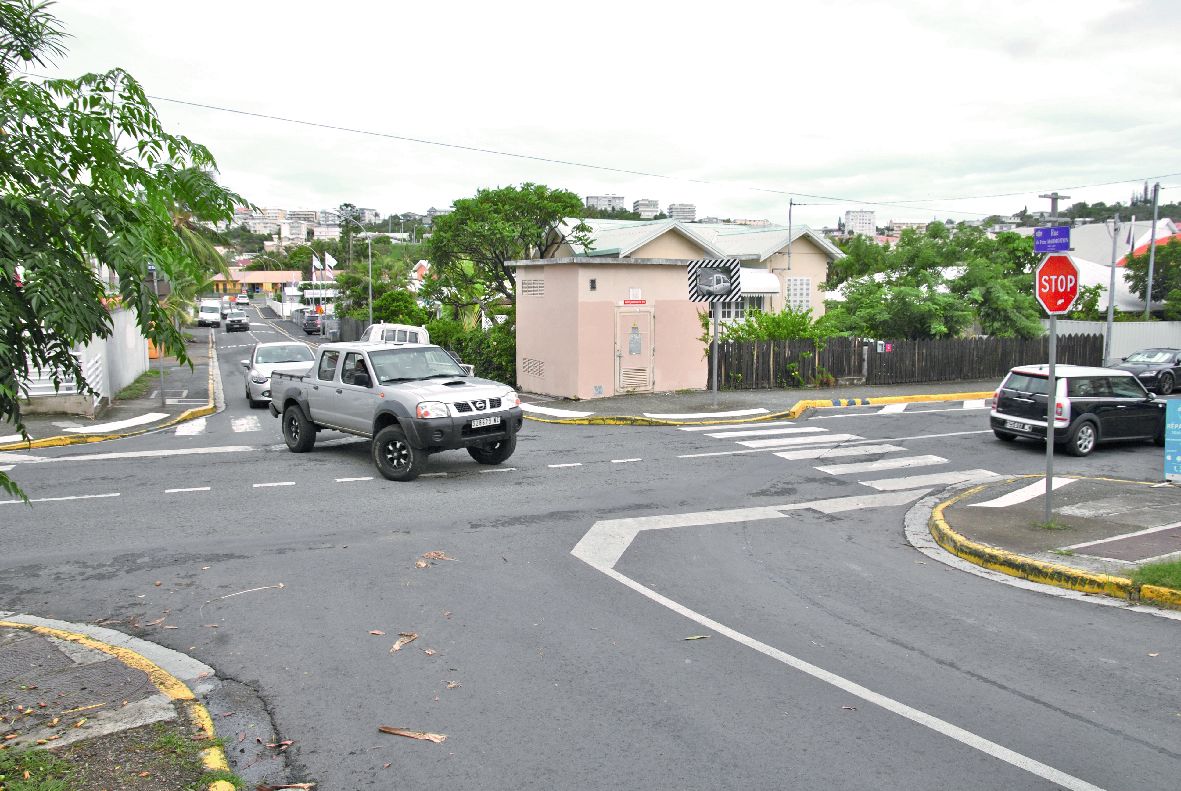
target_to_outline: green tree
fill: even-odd
[[[548,257],[567,240],[585,244],[589,242],[590,228],[580,221],[569,227],[564,225],[564,218],[581,218],[584,207],[578,196],[572,192],[524,182],[520,187],[505,187],[479,190],[475,197],[456,200],[451,213],[437,217],[428,243],[429,255],[440,289],[465,292],[461,299],[468,301],[498,295],[511,302],[515,301],[515,276],[505,263],[512,260]],[[477,283],[482,289],[472,289]]]
[[[414,294],[404,290],[390,290],[374,301],[374,322],[381,322],[407,324],[420,326],[425,324],[429,317],[426,310],[420,306]]]
[[[112,333],[109,305],[119,304],[135,311],[140,328],[158,345],[187,362],[183,337],[153,294],[149,264],[172,282],[197,281],[210,274],[201,249],[177,220],[228,221],[241,197],[219,186],[212,176],[216,163],[207,148],[165,130],[138,82],[121,68],[71,79],[38,80],[25,74],[63,54],[64,32],[43,3],[32,0],[0,1],[0,173],[0,312],[0,418],[25,435],[20,398],[28,393],[25,372],[35,368],[49,373],[56,385],[71,380],[84,392],[92,392],[71,352],[76,345]],[[113,285],[99,278],[95,263],[108,266],[118,283]],[[19,487],[0,472],[0,488],[19,494]]]
[[[1173,301],[1168,298],[1172,292],[1181,289],[1181,244],[1175,239],[1166,244],[1157,246],[1153,269],[1152,302]],[[1126,262],[1127,280],[1131,290],[1144,300],[1148,286],[1147,282],[1149,255],[1147,249],[1144,254],[1132,257]]]

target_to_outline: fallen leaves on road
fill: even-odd
[[[393,653],[401,650],[406,645],[418,638],[418,634],[410,632],[399,633],[399,638],[392,646],[389,653]]]
[[[434,743],[442,743],[447,739],[446,735],[434,733],[410,730],[406,729],[387,726],[378,726],[379,732],[388,734],[401,736],[413,739],[430,741]]]
[[[283,740],[275,743],[266,743],[265,746],[269,748],[277,748],[280,752],[284,751],[294,743],[293,740]]]
[[[436,551],[430,551],[423,553],[422,558],[428,560],[446,560],[455,561],[456,559],[448,556],[444,551],[434,550]]]
[[[683,638],[683,640],[697,640],[708,639],[710,635],[693,635]]]
[[[455,689],[460,687],[463,685],[457,681],[445,681],[447,689]]]
[[[429,648],[424,648],[423,651],[427,656],[434,656],[438,653],[435,649]]]
[[[416,559],[414,564],[416,568],[421,569],[429,567],[429,562],[420,558],[421,559]]]

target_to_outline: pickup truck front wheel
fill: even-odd
[[[428,454],[423,450],[411,446],[400,426],[391,425],[380,430],[374,438],[372,446],[373,461],[384,478],[395,481],[410,481],[418,476],[426,465]]]
[[[516,443],[516,434],[511,434],[504,439],[485,445],[468,447],[469,455],[476,461],[482,464],[491,465],[501,464],[514,454]]]
[[[312,424],[297,405],[287,407],[283,415],[282,430],[283,436],[288,447],[292,452],[301,453],[310,451],[313,447],[315,440],[315,430]]]

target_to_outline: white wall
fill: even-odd
[[[112,313],[113,333],[105,342],[105,353],[107,376],[109,391],[103,392],[105,396],[112,397],[142,374],[149,367],[148,342],[139,329],[134,312],[126,310],[119,310]]]
[[[1143,348],[1158,347],[1181,348],[1181,322],[1164,322],[1160,321],[1140,322],[1117,321],[1112,323],[1112,348],[1103,355],[1110,362]],[[1102,321],[1091,322],[1085,321],[1057,320],[1057,331],[1059,335],[1076,334],[1097,334],[1106,336],[1106,322]],[[1048,328],[1048,320],[1043,320],[1043,325]]]

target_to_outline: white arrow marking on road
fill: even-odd
[[[64,427],[64,430],[73,433],[103,433],[153,422],[166,418],[169,414],[151,412],[126,420],[87,426]]]
[[[931,455],[921,455],[923,456],[898,457],[883,459],[878,461],[851,463],[818,466],[814,469],[830,474],[836,475],[915,467],[928,466],[947,463],[947,459],[939,456]]]
[[[717,633],[847,693],[1016,767],[1073,791],[1104,791],[1099,787],[993,742],[941,719],[876,692],[855,682],[755,639],[676,602],[616,571],[614,566],[637,534],[643,530],[730,523],[762,519],[788,518],[783,511],[810,509],[828,513],[905,504],[923,495],[923,490],[825,500],[771,507],[758,507],[686,514],[606,520],[595,523],[572,550],[572,554],[608,576],[658,604]]]

